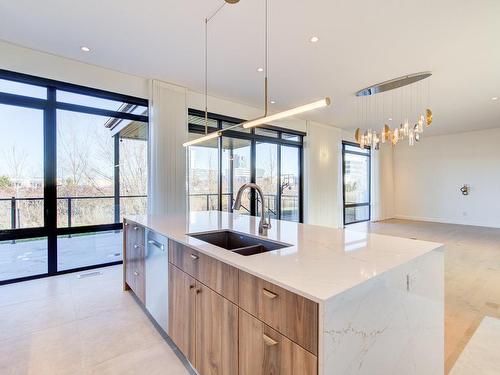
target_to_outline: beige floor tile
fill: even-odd
[[[27,375],[54,375],[79,374],[83,372],[84,368],[82,358],[82,347],[77,324],[76,322],[70,323],[42,330],[32,334],[0,341],[0,373],[4,374]]]
[[[25,335],[73,321],[76,319],[75,311],[71,295],[67,294],[63,294],[42,299],[38,299],[4,306],[0,308],[0,340],[21,336]]]
[[[116,310],[128,310],[131,312],[137,312],[141,311],[138,305],[135,301],[130,292],[125,292],[119,287],[110,288],[108,285],[97,289],[92,288],[77,290],[73,290],[71,298],[72,298],[74,304],[77,317],[79,319],[87,318],[101,313]]]
[[[71,285],[66,276],[59,276],[57,277],[45,278],[18,283],[0,286],[0,307],[13,304],[30,301],[51,298],[63,294],[68,294],[71,290]]]
[[[162,343],[150,347],[146,349],[139,350],[116,357],[92,368],[89,372],[89,375],[137,375],[141,374],[154,375],[188,375],[189,373],[180,360],[169,347]]]
[[[84,319],[78,321],[80,336],[82,340],[84,360],[86,366],[94,366],[117,356],[137,350],[146,348],[159,343],[164,343],[163,339],[155,329],[152,324],[141,311],[121,310],[103,312],[94,316]]]

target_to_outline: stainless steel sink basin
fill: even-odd
[[[290,244],[282,243],[263,239],[228,230],[223,230],[219,231],[216,231],[197,233],[188,234],[189,236],[211,244],[236,253],[246,256],[254,255],[291,246]]]

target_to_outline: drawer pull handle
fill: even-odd
[[[140,274],[136,271],[135,270],[133,274],[135,275],[133,276],[137,276]]]
[[[263,339],[264,341],[267,346],[274,346],[278,344],[278,342],[273,339],[265,334],[263,334]]]
[[[203,291],[201,289],[197,289],[196,292],[196,294],[199,294]]]
[[[278,294],[276,294],[270,291],[265,288],[263,288],[262,291],[264,295],[270,299],[274,299],[278,297]]]
[[[138,244],[134,244],[133,248],[134,246],[134,250],[135,249],[139,248],[139,245]]]
[[[138,226],[134,226],[133,229],[137,231],[139,228]]]
[[[199,259],[199,256],[198,256],[194,254],[190,254],[191,259],[195,260]]]
[[[148,244],[150,244],[158,248],[163,251],[164,249],[164,245],[154,240],[148,240]]]
[[[195,285],[190,285],[189,288],[191,290],[195,288]]]

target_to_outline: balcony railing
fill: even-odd
[[[5,203],[10,204],[10,229],[18,229],[24,227],[43,226],[43,206],[44,198],[36,197],[32,197],[20,198],[13,197],[9,198],[0,198],[0,204]],[[75,202],[79,201],[100,200],[111,200],[112,204],[108,207],[111,209],[112,222],[116,222],[116,209],[114,203],[115,196],[68,196],[57,198],[58,225],[70,227],[74,226],[75,212],[78,208],[75,209]],[[21,221],[24,216],[20,206],[22,202],[31,203],[31,207],[25,208],[26,211],[30,209],[38,212],[33,215],[32,221],[37,223],[37,225],[24,225]],[[128,195],[124,196],[119,196],[119,199],[130,199],[147,198],[147,195]],[[66,220],[61,220],[60,212],[65,212]],[[102,218],[106,223],[110,223],[108,215]],[[0,228],[6,226],[7,223],[1,222]],[[100,222],[88,224],[102,224]],[[104,206],[100,205],[101,209]]]
[[[191,208],[193,210],[218,210],[218,193],[196,193],[189,195]],[[282,195],[282,201],[281,206],[282,214],[281,216],[283,220],[291,220],[298,221],[299,209],[299,197],[290,195]],[[274,194],[265,194],[264,198],[266,201],[266,206],[270,214],[277,218],[277,204],[278,196]],[[234,202],[233,193],[222,193],[223,203],[223,209],[229,211],[229,207]],[[250,214],[250,207],[243,206],[240,208]],[[198,199],[198,207],[193,207],[193,198]],[[224,201],[224,197],[228,197],[225,203]],[[259,203],[261,198],[257,196]]]

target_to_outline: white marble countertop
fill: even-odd
[[[317,226],[284,221],[272,220],[272,227],[265,238],[290,244],[293,246],[269,252],[250,256],[243,256],[191,237],[186,234],[222,229],[228,229],[247,234],[258,236],[258,218],[245,215],[214,211],[192,212],[188,218],[184,216],[130,216],[125,218],[145,226],[158,233],[231,265],[320,303],[385,272],[442,246],[437,243]]]

